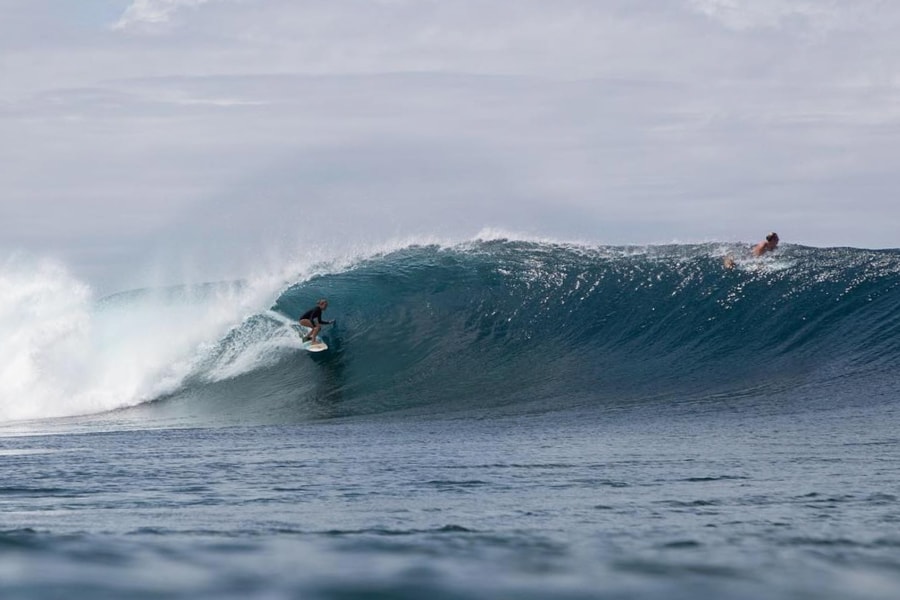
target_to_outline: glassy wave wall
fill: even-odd
[[[205,420],[285,422],[386,413],[393,414],[484,416],[572,409],[595,411],[673,405],[759,407],[774,396],[796,405],[878,400],[896,392],[900,350],[900,252],[789,246],[774,256],[756,260],[739,254],[735,269],[723,269],[722,255],[745,250],[710,244],[619,248],[498,240],[452,246],[412,246],[364,260],[345,270],[313,276],[284,289],[271,308],[245,319],[205,353],[175,392],[156,399],[147,409],[158,415],[189,415]],[[326,318],[338,320],[323,336],[332,348],[319,356],[303,352],[290,323],[321,296],[331,301]]]

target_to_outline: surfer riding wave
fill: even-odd
[[[331,324],[335,321],[327,321],[322,319],[322,313],[327,309],[328,303],[327,299],[322,298],[318,301],[316,306],[305,312],[299,319],[299,324],[310,329],[309,333],[303,337],[303,342],[311,341],[313,345],[317,343],[317,337],[322,325]]]

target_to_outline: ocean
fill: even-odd
[[[11,259],[0,267],[0,595],[4,599],[204,598],[419,599],[567,598],[892,599],[900,597],[900,251],[785,246],[760,260],[743,256],[747,248],[724,244],[623,247],[494,239],[451,244],[407,244],[290,266],[242,280],[140,289],[99,297],[58,264]],[[326,353],[305,353],[291,323],[322,296],[329,299]],[[725,254],[738,256],[735,269],[722,268]]]

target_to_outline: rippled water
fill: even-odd
[[[0,589],[3,598],[550,598],[900,598],[900,468],[898,464],[898,414],[890,402],[826,410],[704,411],[680,407],[606,414],[569,412],[495,419],[335,421],[291,426],[146,430],[124,421],[63,422],[4,428],[0,442]]]

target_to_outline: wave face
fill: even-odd
[[[787,246],[771,258],[739,260],[735,270],[722,269],[723,254],[747,250],[709,244],[622,248],[499,240],[450,246],[411,246],[308,275],[276,293],[244,282],[121,294],[95,303],[83,287],[52,268],[33,270],[3,287],[5,312],[0,320],[6,339],[0,401],[4,420],[90,413],[140,405],[128,413],[139,418],[184,418],[205,423],[282,422],[388,413],[488,415],[579,409],[604,410],[690,403],[707,407],[761,406],[760,399],[778,398],[795,403],[860,401],[895,394],[900,348],[900,252]],[[323,295],[331,300],[327,317],[338,321],[323,332],[331,350],[315,355],[304,352],[290,323]],[[27,312],[42,314],[38,327]]]
[[[732,249],[711,245],[605,248],[501,240],[475,242],[452,247],[414,246],[367,259],[342,272],[314,276],[283,291],[271,309],[249,318],[222,339],[177,393],[156,404],[155,410],[212,419],[258,419],[275,422],[388,413],[491,415],[569,409],[607,410],[686,401],[711,406],[750,404],[776,395],[795,402],[846,401],[865,387],[873,397],[896,391],[900,340],[900,252],[788,247],[770,259],[739,259],[735,270],[722,269],[722,255]],[[295,333],[286,325],[324,295],[331,301],[327,316],[338,323],[324,333],[331,350],[316,356],[299,351]]]

